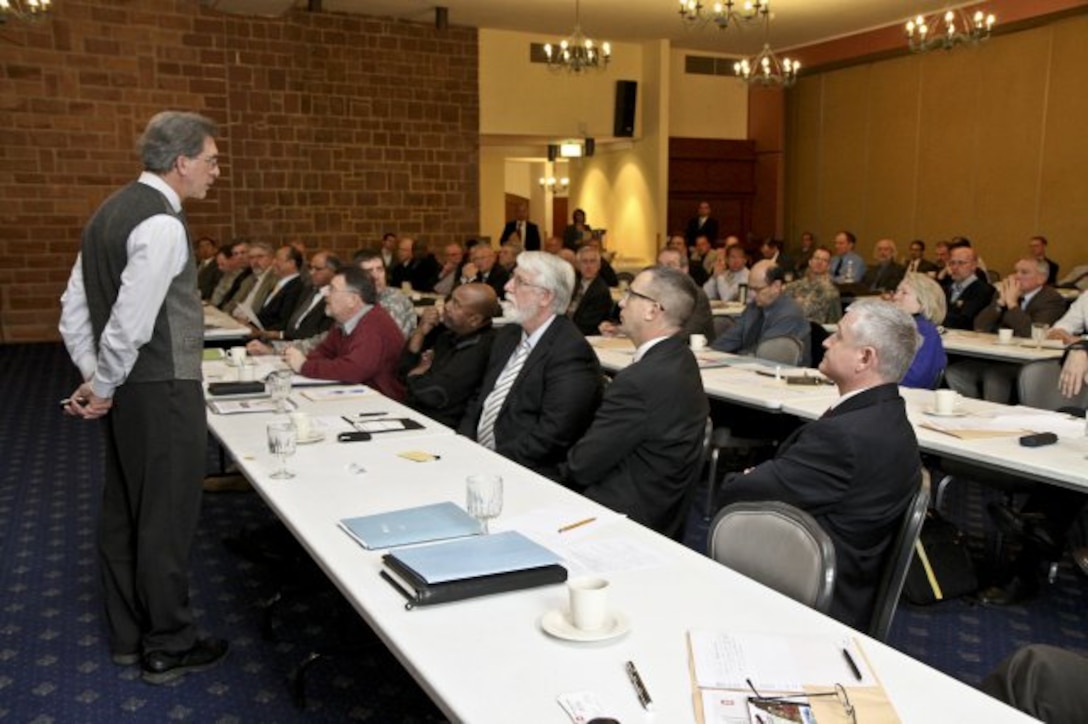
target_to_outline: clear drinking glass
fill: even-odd
[[[466,480],[467,508],[468,513],[481,522],[485,534],[489,533],[488,521],[499,516],[502,510],[503,502],[503,482],[501,476],[485,474],[467,476]]]
[[[269,451],[279,459],[279,469],[270,476],[274,479],[289,479],[295,477],[294,473],[288,470],[286,466],[286,458],[294,454],[296,450],[297,438],[297,431],[293,423],[288,421],[275,421],[268,424],[267,429]]]
[[[1050,328],[1048,324],[1042,323],[1033,323],[1031,329],[1033,342],[1036,349],[1041,348],[1043,342],[1046,338]]]
[[[287,410],[286,402],[290,394],[292,388],[291,379],[292,374],[290,370],[277,370],[269,375],[267,379],[267,388],[276,407],[276,414],[284,414]]]

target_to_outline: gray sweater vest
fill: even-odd
[[[167,199],[157,190],[145,184],[134,182],[116,192],[101,205],[84,230],[82,238],[82,266],[89,311],[96,342],[100,340],[121,287],[121,277],[128,260],[127,241],[134,228],[153,215],[166,214],[180,218],[184,224],[184,217],[174,213]],[[203,313],[196,283],[197,271],[191,251],[183,271],[172,279],[164,301],[158,312],[151,339],[140,349],[137,360],[126,381],[132,383],[173,380],[200,380],[203,339]]]

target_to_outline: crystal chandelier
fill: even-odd
[[[715,23],[719,29],[724,30],[731,26],[736,27],[740,26],[742,22],[750,22],[754,20],[760,15],[766,15],[769,11],[769,0],[744,0],[740,10],[736,10],[736,0],[725,0],[725,2],[715,2],[709,10],[705,10],[701,0],[679,0],[679,14],[684,24],[690,27],[701,27],[711,22]]]
[[[920,15],[906,23],[906,32],[910,49],[914,52],[924,52],[938,47],[948,50],[959,44],[976,44],[988,38],[996,21],[994,14],[984,14],[980,9],[971,16],[965,8],[948,9],[942,16],[939,12],[928,19]],[[943,23],[943,31],[935,32]]]
[[[796,76],[801,66],[800,62],[787,57],[779,58],[770,47],[769,40],[770,16],[765,11],[764,15],[765,31],[765,42],[762,50],[755,56],[751,58],[744,58],[734,64],[735,74],[750,84],[758,83],[764,86],[770,86],[791,87],[796,81]]]
[[[16,19],[28,22],[36,22],[49,16],[52,9],[52,0],[0,0],[0,24],[6,23],[10,19]]]
[[[608,41],[601,43],[598,49],[596,42],[583,33],[580,23],[580,0],[576,0],[576,21],[573,33],[567,38],[555,46],[550,43],[543,45],[548,67],[556,71],[565,70],[572,73],[581,73],[590,69],[603,70],[609,63],[611,56],[611,47]]]

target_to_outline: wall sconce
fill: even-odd
[[[539,182],[540,186],[547,192],[555,193],[558,192],[566,192],[569,188],[569,178],[565,177],[557,178],[552,175],[547,177],[540,177]]]

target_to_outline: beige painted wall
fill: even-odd
[[[901,254],[912,238],[923,238],[930,248],[938,240],[959,234],[970,237],[990,266],[1005,274],[1024,251],[1028,237],[1039,232],[1051,239],[1050,254],[1065,270],[1088,260],[1088,135],[1084,130],[1088,102],[1088,16],[994,38],[979,47],[900,58],[802,77],[788,97],[787,236],[794,245],[803,230],[813,230],[821,241],[828,242],[837,228],[851,228],[858,236],[861,253],[869,255],[876,240],[888,236],[898,241]]]
[[[685,138],[744,139],[748,138],[748,87],[744,82],[732,76],[685,74],[685,56],[694,52],[674,49],[669,52],[669,77],[673,91],[669,105],[670,135]],[[732,56],[699,52],[696,55],[733,59]]]
[[[559,39],[534,34],[480,29],[479,34],[479,57],[480,132],[484,135],[495,134],[531,135],[558,138],[579,136],[606,137],[612,135],[616,80],[641,80],[642,45],[613,42],[613,60],[605,71],[572,76],[566,73],[554,73],[544,65],[529,63],[530,42],[554,42]],[[641,119],[636,114],[636,136],[641,128]]]

